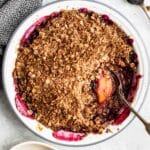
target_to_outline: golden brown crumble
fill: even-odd
[[[91,81],[95,80],[99,75],[99,68],[108,67],[114,70],[117,68],[123,68],[130,67],[136,70],[136,65],[134,62],[130,63],[130,55],[133,51],[133,47],[127,42],[127,35],[114,23],[110,25],[103,20],[99,14],[93,12],[91,16],[78,10],[62,10],[57,18],[49,19],[45,26],[37,29],[39,34],[35,37],[29,45],[25,46],[20,46],[13,75],[14,79],[16,80],[20,95],[28,107],[28,109],[34,111],[35,119],[53,130],[64,129],[77,132],[81,131],[86,132],[93,132],[102,133],[103,129],[113,122],[118,112],[123,105],[117,94],[110,98],[104,105],[100,106],[96,97],[91,88]]]

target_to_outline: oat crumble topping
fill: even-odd
[[[26,45],[20,45],[13,74],[14,79],[17,83],[19,93],[29,110],[33,112],[35,119],[44,125],[56,131],[60,129],[63,129],[75,132],[92,132],[101,133],[108,125],[113,123],[115,118],[117,117],[120,110],[124,105],[116,93],[107,100],[104,104],[100,105],[95,94],[92,89],[95,80],[99,78],[99,69],[107,67],[121,74],[124,84],[124,92],[127,98],[131,87],[132,78],[134,72],[137,72],[137,63],[133,57],[135,54],[133,46],[128,43],[128,36],[113,22],[109,24],[98,14],[94,12],[90,13],[91,14],[84,13],[78,10],[62,10],[57,17],[48,20],[45,25],[36,29],[36,36],[29,41],[31,42]]]

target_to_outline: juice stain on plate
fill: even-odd
[[[83,139],[86,135],[85,133],[77,133],[69,131],[60,130],[58,131],[53,132],[53,134],[52,134],[54,138],[58,139],[59,140],[68,141],[72,142],[70,141],[79,141]]]

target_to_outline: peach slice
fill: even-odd
[[[97,79],[97,86],[96,93],[98,97],[99,103],[103,103],[104,102],[112,95],[113,91],[113,84],[111,75],[109,71],[105,70],[101,70],[100,73],[100,77],[101,78]]]

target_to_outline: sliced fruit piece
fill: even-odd
[[[104,102],[112,95],[113,91],[113,83],[111,75],[109,71],[105,70],[101,70],[100,75],[100,77],[97,81],[97,87],[96,92],[98,97],[99,103],[103,103]]]
[[[82,138],[86,136],[86,134],[84,133],[76,133],[68,131],[60,130],[59,131],[53,132],[52,136],[53,134],[53,138],[54,137],[57,139],[61,140],[70,141],[78,141],[82,139]]]
[[[23,116],[33,119],[34,117],[33,118],[33,113],[30,113],[28,110],[26,105],[22,99],[19,95],[20,94],[16,94],[16,96],[15,100],[17,109]]]

